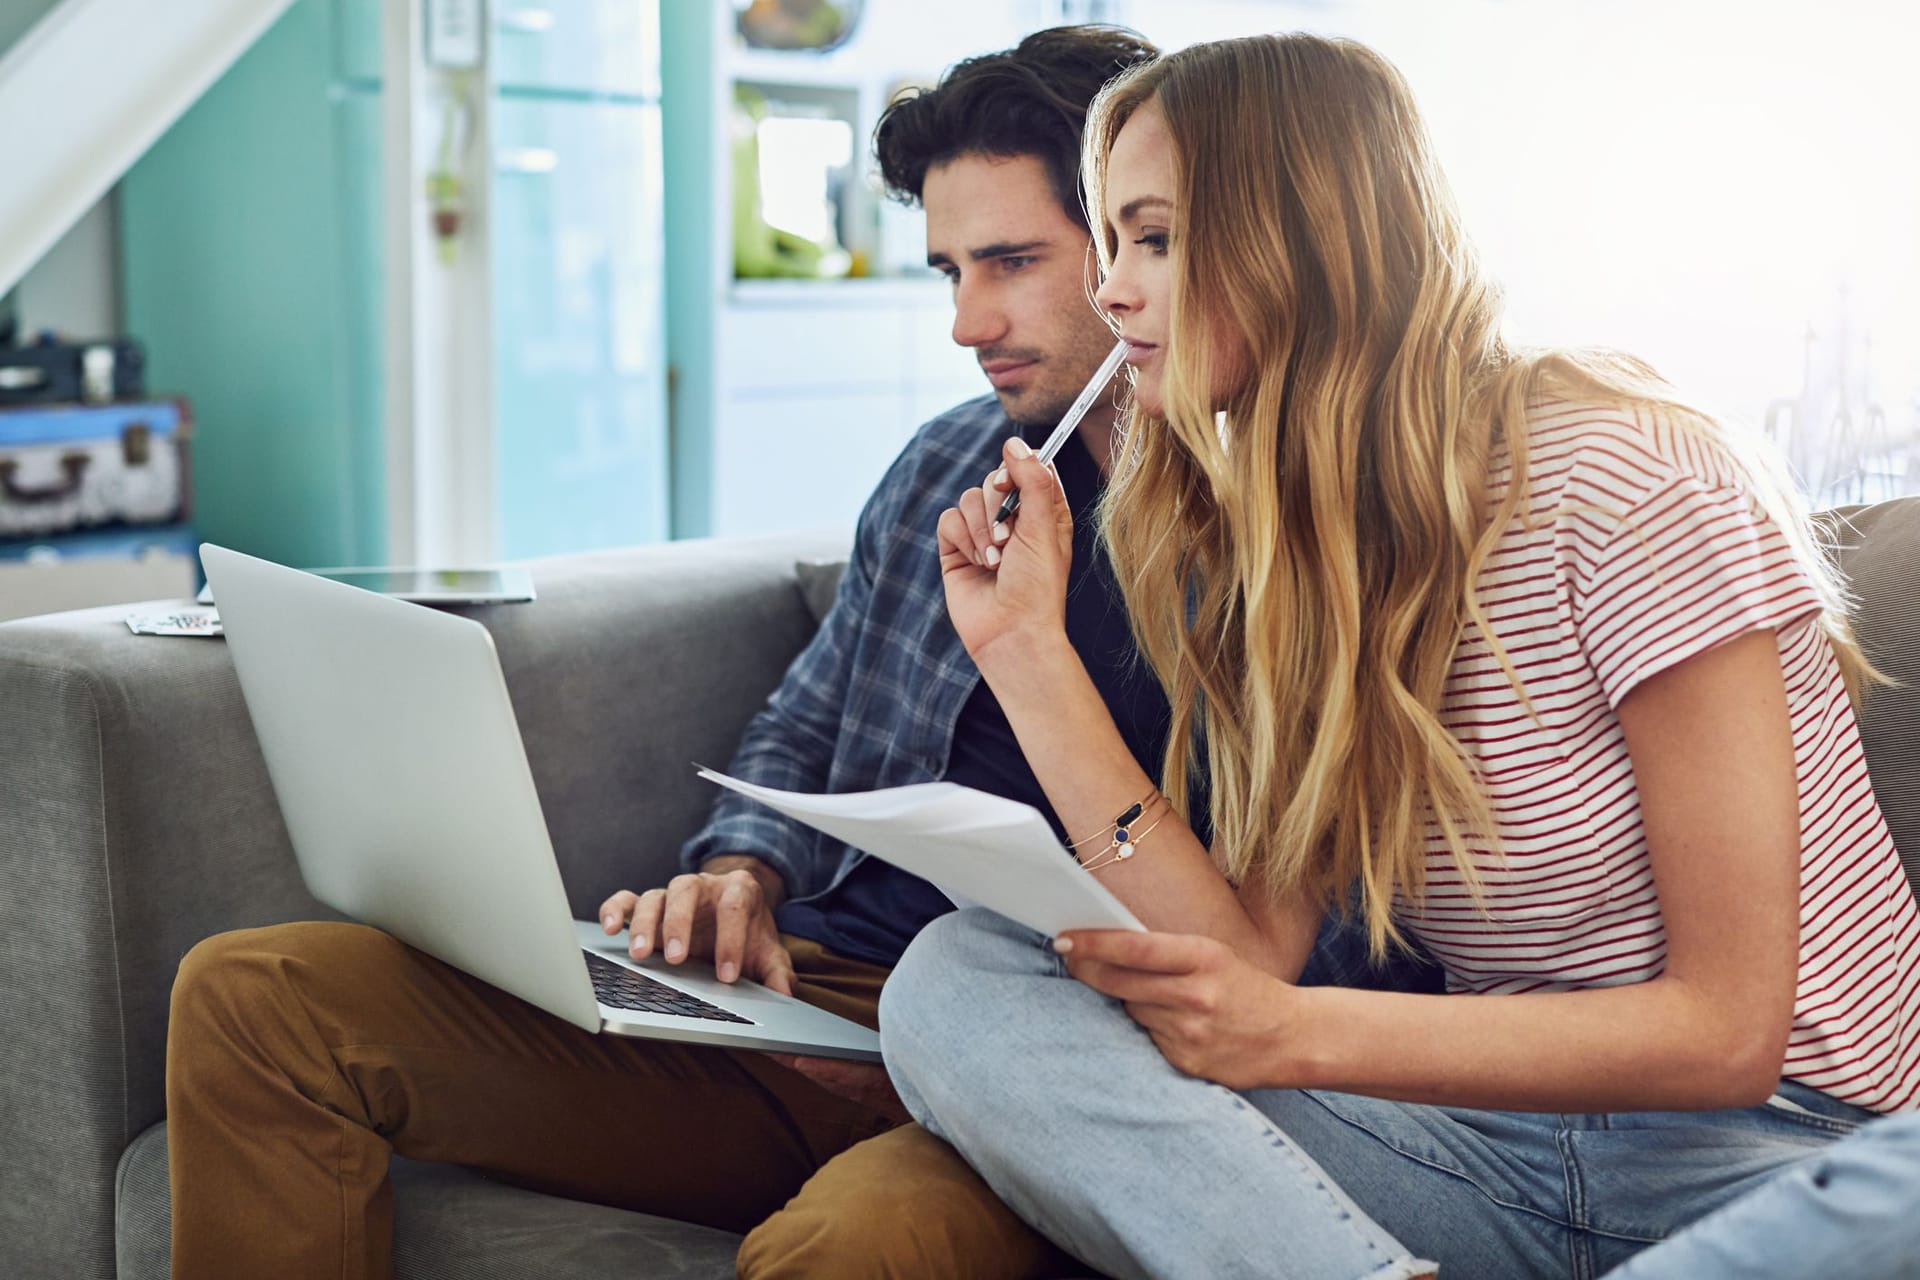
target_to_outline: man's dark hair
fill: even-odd
[[[1129,68],[1158,57],[1158,49],[1136,33],[1114,26],[1085,25],[1046,29],[1028,36],[1011,50],[968,58],[949,68],[935,88],[907,91],[889,104],[874,132],[874,152],[889,196],[909,205],[920,204],[926,171],[963,155],[975,153],[1004,158],[1031,155],[1043,162],[1059,204],[1077,224],[1086,225],[1079,184],[1081,136],[1088,107],[1102,86]]]

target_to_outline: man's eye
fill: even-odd
[[[1007,270],[1018,271],[1032,264],[1035,260],[1033,256],[1027,255],[1009,255],[998,259],[1003,268]]]

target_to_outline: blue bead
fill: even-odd
[[[1129,840],[1129,833],[1126,828],[1122,827],[1115,830],[1114,839],[1116,843],[1123,843]]]

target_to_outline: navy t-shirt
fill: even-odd
[[[1074,548],[1067,589],[1065,622],[1068,636],[1106,703],[1127,746],[1150,777],[1158,777],[1170,718],[1168,705],[1158,682],[1134,648],[1119,591],[1098,536],[1095,511],[1105,478],[1077,435],[1057,454],[1055,465],[1074,518]],[[812,939],[839,954],[883,965],[894,965],[910,941],[928,922],[953,909],[951,899],[928,882],[869,856],[830,892],[806,902],[783,904],[775,913],[782,931]],[[1023,754],[998,701],[982,679],[958,714],[945,779],[1034,806],[1060,831],[1060,825]]]

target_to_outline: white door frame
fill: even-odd
[[[497,436],[494,425],[489,208],[492,164],[490,102],[484,62],[476,70],[464,140],[456,160],[463,186],[462,224],[450,263],[441,260],[425,181],[436,161],[448,88],[446,72],[427,66],[424,0],[397,0],[383,5],[384,164],[387,559],[392,564],[490,564],[497,556]]]

